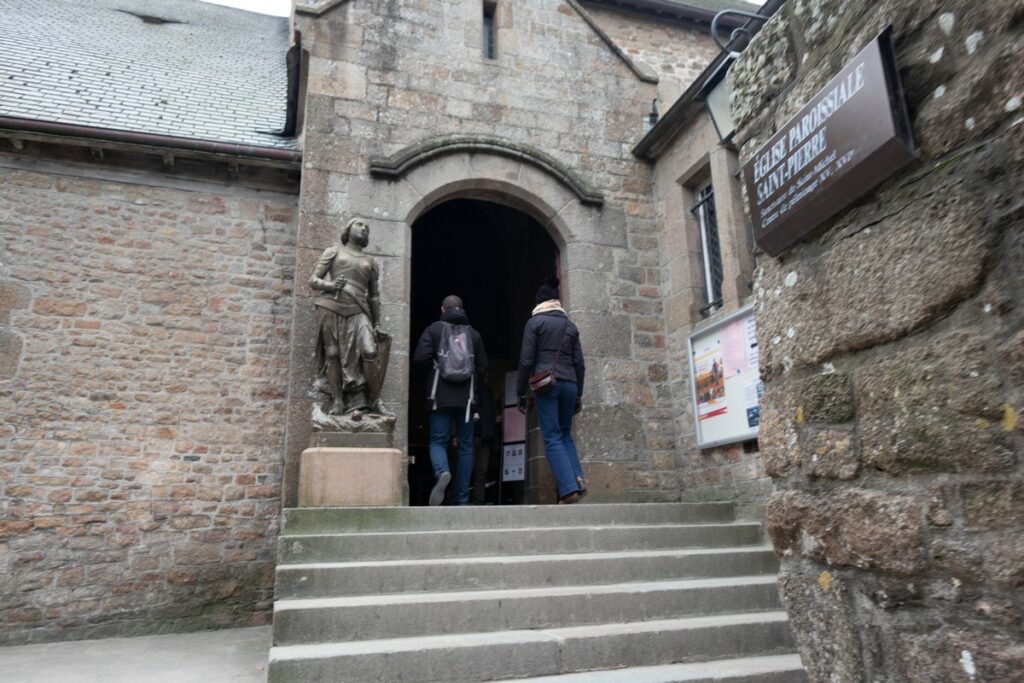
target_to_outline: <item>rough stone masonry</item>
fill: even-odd
[[[1024,426],[1024,200],[1020,192],[1024,155],[1024,70],[1024,3],[1007,1],[988,2],[793,0],[759,34],[729,74],[743,163],[885,25],[893,24],[898,62],[921,158],[777,258],[762,258],[756,284],[758,331],[766,393],[762,407],[761,448],[776,488],[766,512],[771,538],[782,556],[781,589],[811,680],[843,682],[1024,681]]]
[[[496,20],[497,59],[482,59],[479,3],[462,0],[362,0],[336,4],[325,14],[295,13],[308,58],[301,197],[295,183],[259,183],[222,162],[146,159],[5,142],[0,159],[0,620],[0,642],[10,643],[188,630],[268,621],[280,506],[294,504],[298,456],[309,444],[314,320],[307,277],[317,256],[354,213],[370,219],[373,249],[383,268],[385,329],[397,335],[384,398],[402,417],[408,384],[410,203],[443,181],[445,198],[504,190],[506,202],[534,193],[535,203],[561,213],[561,243],[571,312],[588,337],[587,409],[577,423],[590,465],[592,499],[656,501],[680,499],[675,408],[671,401],[650,167],[630,154],[658,87],[641,62],[658,67],[670,96],[696,75],[713,50],[707,33],[692,24],[632,16],[603,4],[570,1],[504,2]],[[394,154],[431,138],[457,133],[541,150],[604,194],[602,210],[585,206],[553,176],[505,156],[469,152],[448,157],[394,182],[369,175],[370,159]]]
[[[50,165],[11,155],[0,155],[0,407],[4,417],[0,433],[0,642],[10,643],[203,629],[221,626],[266,623],[272,605],[274,554],[278,526],[284,435],[280,420],[287,383],[296,197],[286,191],[262,192],[232,184],[173,179],[136,168],[121,173],[73,163]]]

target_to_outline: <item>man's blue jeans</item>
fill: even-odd
[[[469,499],[469,485],[473,462],[473,441],[474,423],[472,419],[465,421],[466,413],[465,406],[432,410],[429,415],[430,445],[430,454],[435,480],[441,473],[449,471],[447,448],[451,433],[451,425],[454,420],[456,427],[456,436],[458,443],[458,457],[456,467],[454,502],[457,505],[466,505]]]
[[[545,447],[545,454],[553,474],[560,498],[580,489],[576,478],[583,475],[571,430],[577,394],[577,383],[558,379],[554,389],[546,393],[535,395],[538,420]]]

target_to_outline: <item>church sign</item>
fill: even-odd
[[[889,26],[852,60],[757,152],[742,170],[757,243],[768,255],[776,256],[826,220],[851,204],[885,179],[917,158],[892,45],[891,30]]]

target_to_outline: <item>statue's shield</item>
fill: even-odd
[[[380,397],[388,365],[392,341],[392,337],[388,333],[380,332],[376,334],[377,348],[377,354],[375,359],[364,359],[364,371],[366,376],[369,392],[369,402],[372,407]]]

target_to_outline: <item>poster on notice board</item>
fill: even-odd
[[[526,451],[526,443],[515,443],[503,445],[503,464],[502,481],[506,482],[525,481]]]
[[[752,306],[747,306],[709,326],[693,333],[688,338],[693,403],[698,448],[706,448],[757,438],[759,423],[759,403],[763,388],[759,375],[759,354]]]

